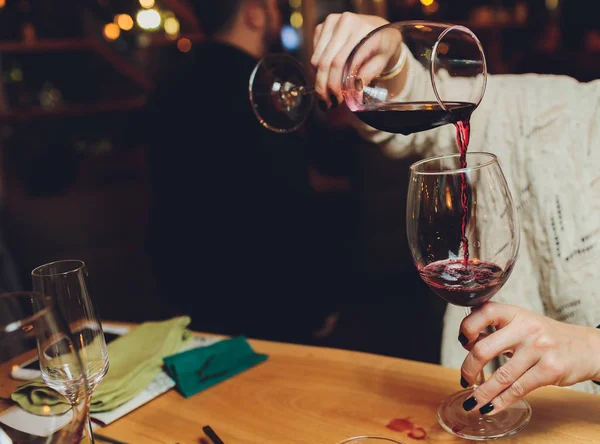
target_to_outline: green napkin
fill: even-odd
[[[111,342],[107,347],[110,367],[106,376],[97,388],[93,395],[90,408],[92,413],[112,410],[133,398],[147,387],[161,370],[163,358],[179,351],[192,334],[186,328],[191,321],[189,317],[183,316],[164,321],[143,323],[123,336]],[[66,399],[44,384],[40,378],[19,386],[12,394],[12,399],[29,412],[41,415],[43,405],[51,405],[53,414],[65,413],[70,407]]]
[[[237,337],[232,339],[220,341],[210,346],[197,348],[164,358],[164,362],[168,372],[175,381],[178,391],[187,398],[203,390],[219,383],[241,372],[266,360],[268,356],[264,354],[256,354],[244,337]]]

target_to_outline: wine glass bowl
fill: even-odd
[[[424,282],[439,296],[451,304],[468,308],[477,307],[491,299],[502,287],[510,276],[516,260],[520,239],[517,211],[506,180],[496,156],[490,153],[472,152],[463,157],[459,154],[440,156],[417,161],[410,168],[407,207],[407,237],[413,260]],[[532,410],[526,401],[520,400],[497,414],[490,416],[464,411],[462,403],[473,394],[473,389],[466,389],[453,394],[442,402],[438,410],[438,420],[444,429],[458,436],[473,440],[495,439],[516,433],[529,422]]]
[[[461,168],[459,154],[441,156],[418,161],[411,166],[407,205],[410,211],[407,216],[407,233],[414,262],[422,278],[434,292],[451,304],[466,307],[479,306],[493,297],[510,276],[515,263],[520,241],[520,236],[516,211],[507,183],[495,155],[481,152],[466,153],[467,168]],[[466,215],[461,202],[463,179],[465,179]],[[466,246],[461,233],[463,217],[465,217],[465,234],[467,240]],[[464,261],[465,246],[468,254],[468,262]]]
[[[84,369],[79,356],[75,348],[66,323],[56,308],[54,300],[44,294],[35,292],[0,293],[0,386],[3,392],[2,398],[10,398],[10,392],[23,382],[10,377],[12,369],[34,357],[36,353],[40,362],[44,361],[49,368],[62,369],[68,364],[68,385],[54,383],[53,377],[43,373],[43,381],[57,392],[55,397],[36,396],[36,408],[41,416],[36,422],[35,430],[22,420],[11,420],[11,418],[19,418],[19,414],[0,416],[0,442],[32,443],[36,442],[53,443],[79,443],[83,434],[88,396]],[[72,407],[65,413],[55,413],[54,407],[61,398]],[[6,407],[2,401],[0,411]],[[20,409],[16,406],[9,408]]]
[[[286,54],[275,54],[267,56],[258,62],[251,74],[249,82],[249,94],[252,108],[257,118],[262,125],[275,132],[284,133],[295,131],[302,125],[310,113],[314,99],[313,89],[306,70],[297,60]]]

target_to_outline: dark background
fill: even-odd
[[[94,300],[104,319],[141,321],[165,316],[155,284],[146,245],[149,192],[144,130],[139,121],[144,103],[157,81],[186,57],[203,38],[184,0],[156,0],[156,8],[164,19],[175,16],[181,29],[168,35],[163,26],[147,32],[137,24],[115,37],[115,27],[106,27],[119,14],[129,14],[134,20],[141,7],[137,0],[0,0],[0,123],[2,219],[5,241],[14,258],[24,288],[30,287],[29,272],[36,266],[56,259],[79,258],[88,263]],[[315,141],[309,154],[316,169],[333,180],[323,182],[315,194],[326,241],[315,255],[327,255],[333,266],[344,270],[352,281],[353,292],[339,295],[338,321],[332,333],[314,343],[437,362],[444,304],[421,283],[411,262],[405,238],[404,215],[408,165],[415,159],[395,160],[388,157],[377,147],[365,143],[340,123],[337,114],[317,115],[305,133]],[[417,19],[458,22],[471,27],[483,42],[491,73],[520,73],[529,72],[570,75],[584,82],[600,77],[600,4],[571,0],[392,0],[386,2],[355,1],[293,0],[281,4],[286,22],[294,11],[320,22],[328,13],[349,10],[382,13],[391,21]],[[288,51],[305,60],[312,37],[306,27],[288,29],[300,39],[301,45]],[[190,293],[194,294],[193,281],[190,276],[178,276],[190,280]],[[207,61],[207,69],[215,69],[214,61]],[[199,144],[214,143],[204,138]]]

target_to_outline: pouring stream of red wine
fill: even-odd
[[[497,265],[469,258],[469,243],[466,233],[468,222],[468,200],[466,172],[461,172],[461,238],[463,259],[449,259],[433,262],[419,270],[422,278],[440,297],[455,305],[470,307],[481,305],[494,295],[508,277],[510,270],[504,270]],[[470,138],[470,117],[477,105],[466,102],[444,102],[445,110],[438,102],[413,102],[411,103],[387,103],[373,109],[356,112],[357,117],[368,125],[383,131],[408,135],[452,123],[456,129],[456,138],[460,156],[460,168],[464,170],[467,166],[466,156]]]
[[[456,128],[456,139],[460,154],[460,166],[462,170],[467,167],[466,155],[470,137],[470,117],[477,105],[467,102],[444,102],[445,110],[438,102],[417,102],[403,103],[387,103],[372,109],[356,112],[357,117],[367,124],[382,131],[397,133],[406,135],[435,128],[452,122]],[[461,177],[461,206],[463,212],[461,226],[461,239],[464,256],[464,267],[468,266],[469,260],[468,240],[466,236],[468,203],[466,173],[462,172]]]
[[[468,202],[466,172],[461,172],[461,207],[463,211],[461,225],[461,240],[463,245],[464,259],[464,266],[467,267],[469,262],[468,240],[466,235],[467,221]],[[470,114],[466,119],[455,122],[457,143],[460,154],[460,165],[461,169],[467,168],[467,162],[466,157],[470,136]]]

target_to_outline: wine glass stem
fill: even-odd
[[[88,398],[88,399],[86,407],[86,423],[85,428],[88,439],[90,444],[95,444],[95,441],[92,426],[90,409],[91,399],[91,393]]]
[[[477,379],[475,382],[474,387],[476,387],[483,384],[485,381],[485,374],[483,369],[478,375]],[[466,316],[467,316],[472,312],[473,308],[468,307],[464,307]]]

